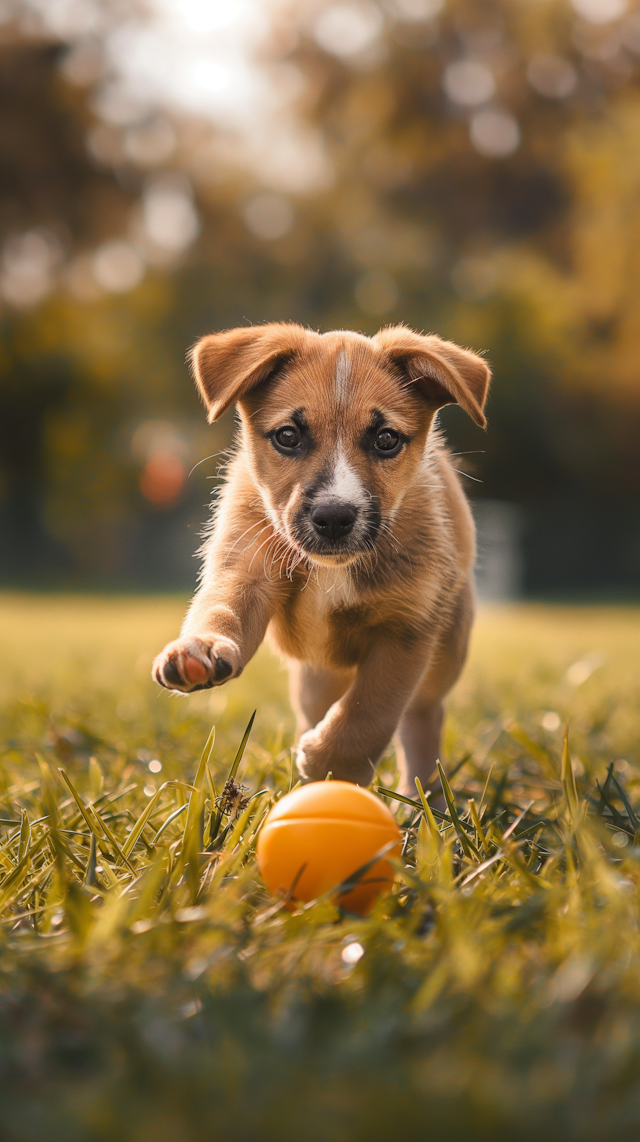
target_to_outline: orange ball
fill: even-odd
[[[259,869],[268,888],[275,893],[291,893],[297,901],[308,902],[335,888],[368,862],[389,842],[394,842],[393,847],[367,871],[354,889],[337,897],[336,902],[349,911],[364,914],[370,910],[379,894],[389,889],[394,881],[394,871],[387,857],[400,855],[400,830],[389,810],[374,794],[352,783],[330,780],[307,784],[283,797],[270,812],[259,834],[257,852]]]

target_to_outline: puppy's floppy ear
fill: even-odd
[[[425,336],[417,334],[403,326],[394,326],[382,330],[372,339],[392,364],[400,367],[409,381],[418,387],[425,400],[436,408],[452,403],[458,403],[480,427],[486,427],[484,410],[491,374],[489,368],[483,359],[473,352],[459,347],[434,335]]]
[[[311,334],[297,324],[274,323],[260,326],[233,329],[201,338],[190,352],[190,362],[196,384],[208,411],[209,423],[216,421],[232,403],[236,402],[257,385],[269,379],[282,363],[294,356]]]

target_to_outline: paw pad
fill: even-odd
[[[231,664],[224,658],[217,658],[214,665],[214,676],[217,681],[222,681],[231,675],[233,668]]]

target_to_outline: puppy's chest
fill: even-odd
[[[371,608],[360,600],[350,582],[337,578],[319,579],[310,583],[303,589],[292,593],[288,606],[273,624],[273,634],[278,645],[283,652],[297,658],[329,667],[352,666],[360,660],[370,644],[373,618]]]

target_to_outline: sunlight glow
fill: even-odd
[[[225,120],[231,126],[245,126],[249,117],[258,113],[260,102],[268,96],[266,80],[251,58],[252,51],[266,32],[266,15],[261,0],[239,0],[232,4],[219,3],[214,0],[154,0],[144,21],[133,19],[117,28],[107,39],[108,58],[125,91],[134,98],[144,92],[148,97],[187,111]]]

